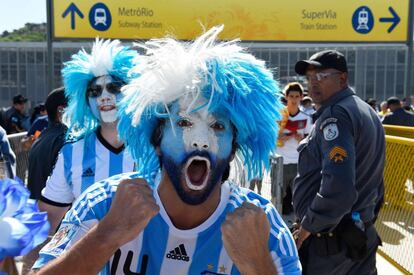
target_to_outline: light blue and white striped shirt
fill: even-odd
[[[100,274],[240,274],[223,245],[220,227],[227,213],[231,212],[245,201],[251,202],[265,211],[271,225],[269,244],[270,252],[279,274],[301,274],[301,268],[296,247],[291,233],[274,207],[270,202],[259,195],[247,189],[239,187],[228,181],[222,184],[221,191],[221,200],[215,212],[204,222],[195,228],[188,230],[181,230],[175,227],[166,212],[159,197],[152,179],[146,178],[154,190],[154,196],[161,211],[152,219],[144,230],[133,240],[119,248],[107,263]],[[122,179],[141,177],[138,173],[125,173],[97,183],[90,187],[75,203],[64,219],[60,228],[50,243],[41,250],[39,259],[33,268],[39,268],[49,261],[57,257],[69,248],[106,215],[109,209],[118,185]]]
[[[85,190],[95,182],[99,181],[118,174],[128,172],[132,172],[134,168],[134,162],[130,154],[123,147],[118,149],[111,146],[102,136],[98,130],[75,142],[65,144],[58,155],[58,159],[51,175],[48,179],[45,187],[42,191],[42,200],[47,203],[70,204]]]

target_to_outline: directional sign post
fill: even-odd
[[[398,24],[400,22],[400,18],[393,8],[391,7],[389,7],[389,10],[392,15],[392,17],[386,17],[380,18],[380,22],[387,23],[387,22],[391,22],[393,24],[388,28],[387,32],[390,33],[391,33]]]
[[[63,12],[62,17],[63,18],[65,18],[70,12],[71,24],[71,29],[74,30],[75,30],[75,16],[78,15],[81,19],[85,17],[84,16],[83,14],[74,3],[71,3],[67,9]]]
[[[53,42],[52,25],[53,27],[52,19],[53,15],[52,14],[52,0],[46,0],[47,20],[47,59],[48,63],[47,70],[47,76],[48,81],[47,82],[47,87],[49,93],[54,88],[53,77]]]
[[[197,1],[181,0],[162,0],[158,1],[148,0],[125,0],[121,1],[109,0],[53,0],[54,39],[91,38],[98,36],[108,38],[133,39],[148,39],[173,34],[180,39],[189,40],[197,36],[202,30],[200,23],[206,28],[220,24],[226,25],[221,38],[228,39],[239,37],[245,41],[288,42],[355,42],[360,43],[371,42],[406,43],[407,37],[409,0],[351,0],[343,1],[321,0],[306,1],[302,0],[260,0],[256,1],[244,0],[201,0]]]
[[[407,54],[406,62],[405,79],[405,84],[404,88],[405,94],[406,97],[413,93],[412,84],[412,80],[413,58],[413,41],[414,13],[414,0],[410,0],[408,11],[409,10],[408,28],[407,33],[407,49],[408,47]]]

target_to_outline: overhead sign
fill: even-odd
[[[245,41],[321,42],[406,42],[407,36],[409,5],[409,0],[369,0],[365,1],[357,0],[338,1],[326,0],[315,0],[311,1],[299,0],[259,0],[255,1],[247,0],[157,0],[125,0],[121,1],[109,0],[100,1],[84,0],[53,0],[53,22],[54,38],[63,39],[104,37],[109,38],[132,39],[148,39],[171,34],[180,39],[189,40],[197,36],[202,30],[202,26],[208,28],[215,25],[224,24],[225,28],[221,36],[222,39],[230,39],[239,37]]]

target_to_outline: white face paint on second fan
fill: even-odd
[[[89,103],[92,112],[96,118],[103,122],[108,123],[114,123],[117,119],[117,111],[116,104],[121,100],[122,96],[119,91],[120,87],[119,83],[115,83],[111,76],[107,75],[97,78],[91,86],[96,88],[101,89],[101,93],[96,97],[90,96],[88,98]]]

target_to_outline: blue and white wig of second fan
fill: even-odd
[[[97,118],[93,115],[86,95],[88,87],[92,80],[98,77],[108,75],[125,83],[129,82],[129,71],[133,65],[133,59],[138,55],[136,51],[123,46],[119,40],[101,40],[97,38],[92,48],[91,53],[87,53],[84,49],[73,55],[71,60],[65,63],[62,72],[66,95],[69,100],[68,106],[65,113],[64,120],[69,129],[68,134],[74,137],[80,137],[96,129],[100,124]]]
[[[191,43],[178,41],[172,38],[154,39],[142,44],[135,45],[146,49],[146,56],[140,56],[140,63],[131,71],[140,75],[124,87],[124,97],[119,106],[120,118],[118,129],[121,137],[126,143],[134,158],[139,161],[142,171],[150,174],[159,169],[158,157],[150,139],[160,120],[170,117],[172,104],[183,98],[189,97],[194,99],[194,104],[190,104],[190,113],[207,107],[209,113],[216,112],[227,114],[235,130],[237,149],[236,153],[246,170],[249,179],[261,176],[264,169],[269,169],[269,155],[275,151],[278,129],[277,122],[280,118],[281,104],[279,98],[279,87],[272,74],[265,66],[265,62],[257,59],[238,45],[238,40],[226,42],[217,42],[217,38],[224,26],[218,26],[210,29]],[[201,106],[196,103],[200,97],[204,97],[207,103]]]

